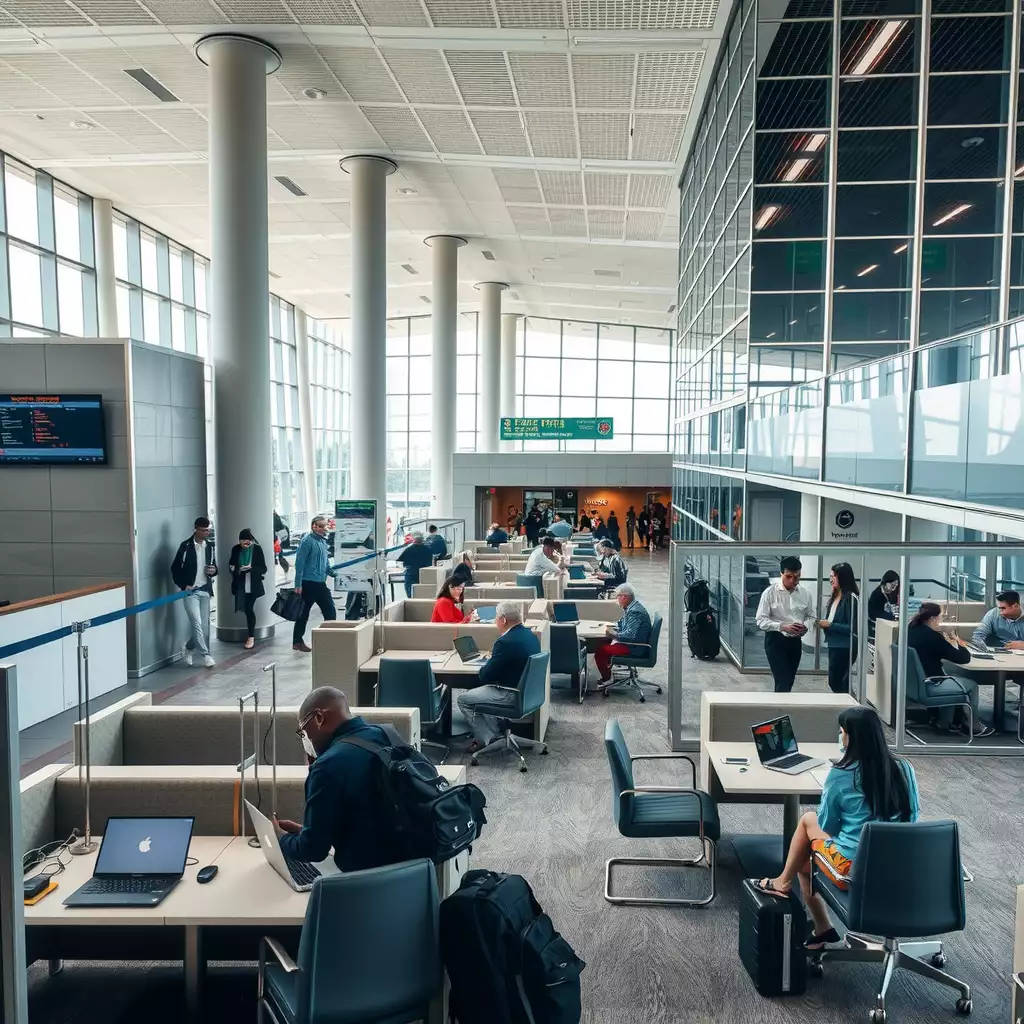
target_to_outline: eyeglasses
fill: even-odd
[[[318,710],[313,712],[303,720],[299,724],[295,731],[297,736],[301,738],[304,733],[308,724],[320,713]]]

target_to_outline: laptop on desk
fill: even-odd
[[[822,766],[827,762],[800,753],[789,715],[785,715],[775,719],[751,727],[754,744],[761,764],[765,768],[794,775]]]
[[[263,854],[268,863],[288,884],[295,892],[307,892],[311,890],[314,882],[322,873],[316,865],[310,863],[290,860],[286,857],[281,849],[278,837],[272,822],[247,799],[246,806]]]
[[[107,821],[92,878],[64,900],[64,905],[70,907],[104,907],[127,906],[151,907],[159,904],[180,881],[183,875],[194,824],[194,817],[161,817],[147,818],[111,817]]]
[[[557,602],[553,604],[553,614],[555,623],[574,624],[578,624],[580,620],[577,606],[575,602]]]
[[[474,637],[467,635],[455,637],[453,641],[454,646],[463,663],[470,664],[482,664],[486,661],[488,656],[480,652]]]
[[[489,606],[479,606],[475,608],[478,618],[481,623],[495,623],[497,606],[491,605]]]

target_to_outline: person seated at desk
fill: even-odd
[[[875,624],[878,619],[897,621],[900,595],[900,579],[898,573],[891,569],[885,571],[881,578],[879,586],[874,589],[869,596],[868,605],[868,627],[869,639],[873,642],[875,635]]]
[[[807,950],[821,950],[826,944],[840,942],[840,937],[831,922],[822,895],[810,891],[810,870],[812,853],[818,854],[818,866],[838,888],[846,890],[865,822],[874,821],[917,822],[920,810],[916,776],[909,762],[894,756],[889,749],[880,720],[873,709],[859,706],[845,709],[839,716],[839,737],[844,755],[828,772],[817,811],[808,811],[802,816],[792,840],[783,871],[777,878],[762,878],[755,884],[762,892],[787,899],[794,880],[798,878],[804,901],[814,921],[814,933],[804,942]]]
[[[509,535],[505,530],[501,529],[497,522],[492,522],[490,530],[485,538],[488,545],[496,550],[499,549],[500,545],[509,541]]]
[[[428,528],[428,534],[425,543],[428,548],[439,561],[447,558],[448,554],[447,544],[444,538],[438,531],[436,525],[430,524]]]
[[[603,540],[597,546],[597,552],[600,557],[599,565],[595,575],[602,580],[605,591],[614,589],[626,582],[627,570],[624,559],[616,551],[614,544],[611,540]]]
[[[376,753],[345,740],[356,739],[389,746],[390,742],[381,727],[366,723],[361,716],[353,716],[344,692],[332,687],[320,687],[307,694],[298,712],[298,732],[309,763],[309,771],[305,784],[305,803],[302,824],[287,820],[275,820],[282,851],[286,858],[300,862],[325,861],[333,845],[335,863],[341,871],[365,870],[394,862],[387,831],[377,812],[380,805],[375,772]]]
[[[536,635],[522,623],[520,604],[513,602],[502,602],[497,605],[495,622],[499,635],[492,648],[490,656],[479,671],[480,686],[463,692],[457,697],[458,706],[468,720],[474,736],[472,751],[486,746],[501,735],[500,718],[492,715],[478,714],[474,709],[480,704],[506,706],[512,711],[518,704],[518,686],[529,657],[540,652],[540,644]]]
[[[473,586],[474,582],[473,571],[475,568],[470,550],[462,551],[459,561],[455,566],[451,574],[452,579],[467,586]]]
[[[465,585],[462,581],[456,580],[454,574],[447,578],[442,586],[435,603],[430,622],[435,623],[446,623],[457,624],[470,622],[476,618],[475,613],[463,613],[462,602]]]
[[[534,548],[529,557],[526,566],[523,571],[523,575],[534,576],[543,576],[546,572],[565,573],[561,566],[555,559],[556,555],[555,540],[549,536],[544,536],[541,546]]]
[[[433,565],[434,554],[426,545],[423,533],[419,531],[411,533],[412,543],[399,554],[397,560],[404,565],[404,584],[407,598],[412,598],[412,586],[419,581],[419,569]]]
[[[606,630],[610,639],[597,646],[595,653],[595,662],[599,671],[601,683],[611,682],[611,659],[615,656],[628,656],[631,652],[630,643],[643,644],[649,643],[652,626],[650,614],[636,597],[635,589],[629,583],[622,583],[615,590],[615,600],[623,610],[623,614],[618,623],[609,625]]]
[[[1007,590],[996,595],[997,606],[987,612],[972,637],[973,642],[981,646],[1001,647],[1008,650],[1024,650],[1024,619],[1019,591]]]
[[[974,736],[981,737],[992,735],[995,729],[983,721],[979,714],[979,701],[977,684],[967,676],[950,675],[943,665],[943,661],[965,666],[971,661],[971,652],[964,642],[952,631],[943,631],[940,605],[933,602],[924,602],[917,613],[909,621],[907,639],[908,646],[917,652],[926,680],[946,676],[950,678],[925,683],[929,695],[956,694],[962,692],[969,698],[972,710]],[[963,714],[960,708],[953,706],[934,710],[937,728],[967,733],[966,719],[954,725],[954,713]]]
[[[547,531],[557,539],[565,540],[571,538],[573,531],[571,524],[560,516],[556,514],[552,523]]]

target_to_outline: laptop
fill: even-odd
[[[973,639],[965,640],[966,645],[972,653],[973,657],[983,660],[994,660],[993,650],[998,650],[974,642]]]
[[[183,876],[194,823],[194,817],[110,817],[107,822],[91,879],[64,900],[64,905],[70,907],[138,906],[149,907],[159,904],[179,882]]]
[[[580,620],[577,606],[575,602],[557,602],[552,605],[555,623],[578,623]]]
[[[483,664],[487,659],[487,655],[480,652],[475,640],[471,635],[458,636],[454,638],[453,642],[455,649],[458,653],[463,663],[472,664]]]
[[[316,879],[322,875],[320,871],[314,864],[289,860],[282,851],[272,822],[249,801],[245,800],[246,806],[261,849],[269,865],[297,892],[307,892],[311,889]]]
[[[569,566],[569,578],[575,580],[582,580],[586,578],[586,566],[573,564]]]
[[[495,623],[497,606],[492,604],[491,606],[478,606],[475,610],[477,614],[478,618],[481,623]]]
[[[759,759],[763,767],[789,774],[798,774],[826,764],[824,760],[799,753],[797,742],[789,715],[785,715],[776,719],[750,727]]]

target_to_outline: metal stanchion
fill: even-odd
[[[271,672],[271,738],[272,742],[271,751],[272,783],[271,806],[271,819],[276,821],[277,813],[277,766],[278,762],[277,749],[277,704],[276,681],[276,662],[271,662],[263,667],[262,672]]]
[[[259,739],[258,698],[258,689],[254,690],[238,698],[240,721],[240,760],[237,769],[240,773],[239,830],[240,837],[245,838],[245,771],[251,764],[254,769],[254,780],[258,789]],[[254,751],[247,759],[244,754],[244,706],[251,698],[253,702],[254,712]]]
[[[88,646],[84,644],[84,633],[90,624],[89,620],[72,623],[72,629],[77,637],[78,701],[79,722],[84,722],[83,746],[84,764],[84,809],[85,813],[84,834],[68,847],[70,854],[77,855],[84,855],[96,851],[97,843],[91,838],[91,770],[90,723],[89,702],[90,698],[89,675],[89,655]],[[79,789],[81,793],[83,783],[83,762],[79,761]]]

